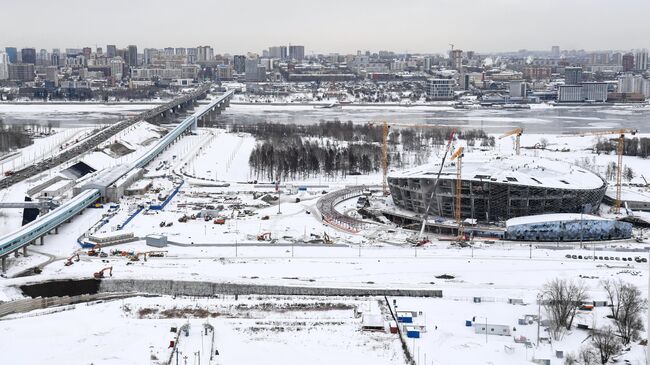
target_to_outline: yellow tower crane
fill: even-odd
[[[388,196],[389,192],[387,183],[388,165],[388,138],[390,127],[387,122],[384,121],[382,127],[382,170],[383,174],[382,185],[382,189],[384,196]]]
[[[500,139],[514,135],[516,136],[515,143],[515,147],[516,155],[520,155],[520,138],[523,133],[523,129],[521,128],[517,128],[503,134],[498,138]]]
[[[450,162],[451,161],[457,160],[456,165],[456,176],[455,199],[455,216],[458,226],[458,240],[464,240],[464,231],[462,223],[461,207],[462,189],[462,159],[464,156],[464,148],[460,146],[450,158]]]
[[[621,198],[622,175],[623,165],[623,155],[625,151],[625,135],[628,134],[634,135],[639,131],[632,129],[615,129],[617,130],[594,131],[573,133],[573,135],[577,135],[582,137],[587,136],[616,135],[618,135],[618,137],[612,140],[617,142],[617,158],[616,181],[616,197],[611,211],[616,214],[620,214],[620,208],[622,203]]]

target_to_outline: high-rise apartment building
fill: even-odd
[[[8,72],[9,58],[7,54],[8,53],[0,52],[0,80],[4,80],[8,79],[9,75]]]
[[[454,70],[462,71],[462,55],[463,51],[459,49],[455,49],[450,52],[450,56],[451,66]]]
[[[583,73],[582,67],[566,67],[565,70],[565,84],[568,85],[577,85],[581,83],[582,81],[582,71]]]
[[[107,45],[106,50],[106,54],[108,58],[113,58],[117,56],[117,52],[116,47],[115,45]]]
[[[233,58],[233,67],[235,72],[239,74],[243,74],[245,72],[246,56],[242,55],[235,55]]]
[[[634,59],[634,66],[637,71],[644,71],[648,69],[648,52],[647,48],[642,50],[638,50],[635,52]]]
[[[285,46],[272,46],[274,47],[269,47],[268,53],[268,57],[272,58],[281,59],[287,59],[288,54],[287,53],[287,47]],[[303,57],[304,55],[304,47],[303,49]]]
[[[127,48],[126,57],[126,64],[132,67],[138,66],[137,47],[136,45],[129,45]]]
[[[294,45],[290,45],[289,48],[289,58],[295,60],[300,61],[304,60],[305,50],[304,46]]]
[[[197,62],[198,58],[198,49],[196,48],[187,48],[187,62],[191,64]]]
[[[632,53],[628,53],[622,56],[622,62],[623,70],[624,72],[628,72],[633,70],[635,65],[635,58],[633,54]]]
[[[248,82],[255,82],[259,81],[260,77],[259,76],[259,59],[257,58],[247,58],[245,61],[245,80]]]
[[[10,64],[8,67],[8,74],[10,80],[18,81],[29,82],[34,80],[34,65],[30,63],[19,63],[15,64]]]
[[[552,46],[551,51],[551,57],[556,59],[560,58],[560,47],[558,46]]]
[[[36,62],[36,52],[35,48],[25,48],[21,49],[21,57],[22,63],[35,64]]]
[[[17,63],[18,61],[18,55],[17,48],[15,47],[6,47],[5,50],[6,53],[8,58],[8,62],[11,63]]]

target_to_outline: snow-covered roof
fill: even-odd
[[[608,220],[598,216],[586,214],[574,213],[555,213],[551,214],[547,214],[527,216],[517,217],[506,220],[506,227],[528,224],[534,224],[552,222],[565,221],[577,221],[581,220],[585,221],[592,220]]]
[[[525,156],[512,156],[508,157],[487,159],[483,158],[463,158],[462,163],[462,180],[489,181],[519,185],[528,185],[538,187],[565,189],[594,189],[602,187],[605,183],[603,179],[594,173],[575,165],[561,161]],[[440,164],[428,164],[407,170],[389,174],[389,178],[436,178]],[[456,167],[448,162],[443,169],[441,175],[441,179],[456,179]]]
[[[43,192],[52,192],[57,191],[60,189],[67,187],[71,184],[71,180],[67,179],[63,179],[51,185],[44,189],[43,188]]]

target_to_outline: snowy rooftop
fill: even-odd
[[[507,158],[475,159],[462,159],[462,180],[488,181],[562,189],[593,189],[602,187],[604,182],[598,175],[575,165],[561,161],[522,156],[512,156]],[[391,173],[388,177],[397,178],[436,178],[440,164],[429,164],[403,171]],[[455,179],[456,173],[456,167],[448,162],[442,170],[441,178]]]
[[[506,227],[528,224],[532,224],[552,222],[563,221],[574,221],[581,220],[585,221],[592,220],[607,220],[601,217],[587,214],[571,213],[556,213],[554,214],[546,214],[520,217],[512,218],[506,221]]]

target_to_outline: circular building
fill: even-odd
[[[553,213],[595,213],[598,209],[607,188],[607,182],[598,175],[583,168],[561,161],[523,156],[479,160],[463,159],[462,163],[461,214],[463,219],[470,218],[475,219],[479,222],[499,222],[515,217]],[[431,196],[440,165],[438,164],[420,166],[416,168],[390,174],[387,179],[394,205],[423,215],[429,205],[429,215],[455,219],[455,202],[457,167],[452,162],[443,168],[435,195]]]

